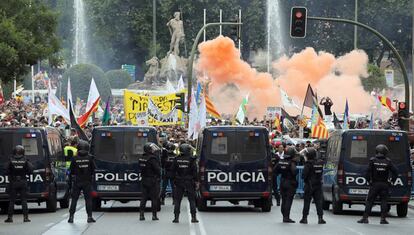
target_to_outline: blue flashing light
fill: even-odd
[[[352,138],[353,140],[357,140],[357,136],[353,136]]]
[[[213,137],[217,137],[219,135],[217,133],[213,133]]]
[[[260,134],[256,132],[255,135],[255,137],[258,137],[259,135]]]

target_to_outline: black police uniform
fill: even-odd
[[[379,196],[381,201],[381,224],[388,224],[386,219],[387,209],[388,205],[387,204],[390,184],[389,180],[390,174],[392,172],[393,178],[397,178],[398,172],[396,168],[389,158],[385,156],[389,153],[388,148],[384,145],[378,145],[376,148],[376,156],[370,159],[366,177],[370,184],[370,188],[366,200],[366,206],[364,214],[362,219],[357,222],[360,223],[368,223],[368,217],[371,212],[374,200]]]
[[[74,215],[76,211],[77,201],[82,190],[84,197],[86,206],[86,210],[88,217],[87,222],[92,223],[96,221],[92,217],[92,200],[91,196],[92,188],[92,184],[94,179],[95,169],[96,167],[93,158],[93,156],[89,155],[89,144],[85,141],[80,141],[78,145],[78,155],[72,158],[70,166],[69,185],[72,191],[71,199],[71,203],[69,211],[70,214],[68,222],[73,224]]]
[[[146,205],[147,200],[150,199],[152,208],[152,220],[158,220],[157,216],[157,212],[159,196],[160,182],[161,170],[159,158],[160,150],[156,144],[148,142],[144,146],[144,154],[139,159],[139,165],[141,172],[141,178],[142,198],[140,204],[140,220],[145,220],[144,213]]]
[[[305,184],[304,189],[304,198],[303,217],[300,223],[307,224],[307,217],[309,213],[310,206],[312,198],[315,202],[318,218],[319,218],[318,223],[323,224],[327,223],[323,220],[323,216],[322,199],[323,201],[322,192],[322,185],[323,169],[324,163],[322,159],[316,159],[317,151],[313,148],[306,148],[305,154],[308,160],[305,163],[303,172],[302,176]]]
[[[24,216],[24,222],[30,222],[28,217],[27,194],[28,188],[26,175],[33,173],[33,165],[25,158],[24,153],[24,146],[19,145],[14,148],[13,152],[13,156],[9,160],[9,161],[6,165],[6,174],[9,180],[8,191],[10,199],[9,203],[8,214],[8,218],[5,222],[9,223],[13,222],[14,206],[16,199],[17,195],[21,195],[20,196],[21,203]]]
[[[278,183],[277,179],[278,179],[277,173],[276,175],[274,171],[273,173],[273,179],[272,186],[273,194],[276,200],[277,204],[277,206],[280,206],[280,195],[278,185]],[[277,152],[273,154],[272,155],[272,168],[275,168],[277,164],[280,160],[281,158],[279,153]]]
[[[180,208],[182,199],[185,191],[187,195],[190,205],[190,210],[192,218],[191,223],[198,223],[196,216],[196,190],[195,186],[197,179],[197,171],[196,160],[193,156],[193,148],[188,144],[181,144],[180,147],[180,155],[174,159],[173,167],[172,168],[175,186],[174,203],[174,218],[173,222],[178,224],[179,220]]]
[[[162,178],[162,185],[161,198],[161,202],[163,205],[165,200],[166,194],[166,189],[168,185],[168,183],[170,183],[172,190],[172,195],[174,195],[174,190],[173,175],[172,168],[174,160],[176,156],[174,152],[175,148],[174,144],[170,142],[168,142],[163,150],[163,152],[161,160],[161,164],[163,173]]]
[[[296,156],[296,151],[293,147],[289,147],[287,151],[286,151],[284,155],[284,159],[281,159],[274,169],[275,175],[281,175],[280,188],[281,195],[282,199],[281,210],[283,217],[283,222],[288,223],[294,223],[296,222],[290,219],[290,212],[296,190],[298,183],[296,179],[297,172],[296,171],[296,162],[292,159]]]

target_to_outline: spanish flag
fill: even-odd
[[[390,98],[383,96],[378,96],[378,98],[381,104],[386,107],[392,112],[395,112],[395,110],[392,106],[392,102]]]
[[[205,92],[204,96],[205,95],[206,108],[208,113],[215,118],[220,118],[220,114],[219,113],[216,109],[214,105],[207,94]]]

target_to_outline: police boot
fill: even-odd
[[[368,218],[364,216],[364,217],[356,222],[363,224],[368,224],[369,223]]]
[[[92,217],[88,217],[87,222],[88,223],[95,223],[96,222]]]
[[[165,198],[162,198],[161,201],[161,205],[165,205]]]
[[[318,219],[318,224],[326,224],[326,222],[323,218],[323,216],[319,216]]]
[[[3,222],[8,223],[13,223],[13,221],[12,217],[9,217]]]
[[[283,218],[283,223],[295,223],[295,221],[289,218]]]
[[[179,214],[177,213],[178,214],[174,214],[174,220],[171,222],[175,223],[179,223]]]
[[[381,224],[389,224],[389,223],[384,216],[383,218],[382,216],[380,223]]]
[[[24,218],[23,222],[31,222],[31,221],[28,217],[28,215],[25,215]]]
[[[196,217],[196,213],[195,213],[191,215],[192,219],[191,217],[191,223],[199,223],[199,222]]]
[[[307,217],[308,216],[303,216],[301,220],[300,221],[301,224],[308,224]]]
[[[280,206],[281,202],[280,204],[280,200],[277,200],[277,206]]]
[[[158,216],[157,218],[157,213],[155,212],[153,212],[152,219],[154,221],[159,220]]]
[[[69,215],[68,223],[73,223],[74,221],[74,215],[72,214]]]
[[[140,211],[140,219],[139,217],[140,221],[144,221],[145,219],[143,210],[141,213]]]

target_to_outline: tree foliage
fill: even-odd
[[[86,101],[88,97],[90,86],[92,78],[94,79],[96,84],[102,100],[106,100],[111,93],[110,85],[104,73],[100,68],[95,65],[89,64],[79,64],[72,67],[64,73],[63,78],[62,87],[61,89],[57,88],[63,93],[58,95],[62,97],[66,97],[68,79],[70,76],[71,86],[71,90],[73,99],[79,98]]]
[[[132,83],[133,83],[133,81],[130,75],[126,71],[119,69],[121,70],[111,70],[105,73],[106,78],[109,82],[111,87],[111,89],[122,89],[127,88],[128,85]]]
[[[11,1],[0,1],[0,79],[5,82],[18,78],[28,72],[29,65],[36,64],[38,60],[54,57],[59,48],[59,42],[56,35],[57,19],[56,14],[49,9],[42,1],[16,0]]]
[[[385,77],[383,71],[377,66],[373,64],[368,64],[368,73],[370,75],[366,78],[362,78],[361,81],[365,91],[370,92],[376,89],[382,90],[387,87]]]

